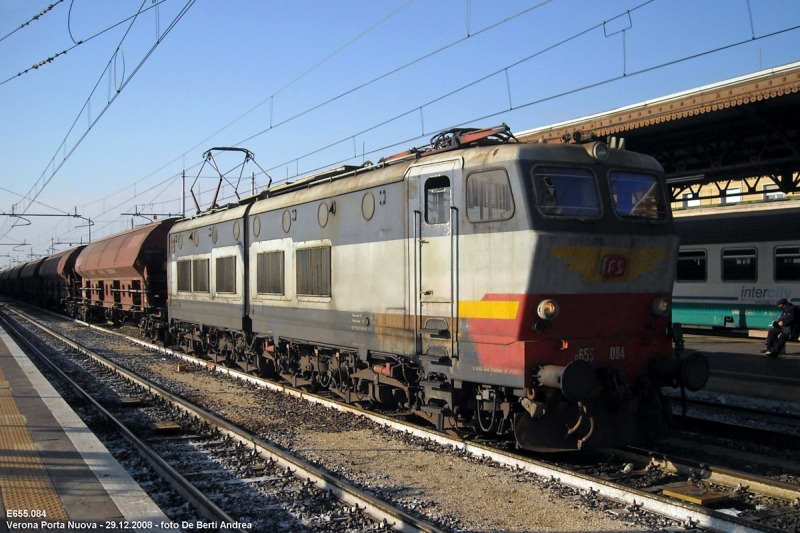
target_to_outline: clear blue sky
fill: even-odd
[[[254,1],[166,0],[155,6],[154,0],[66,0],[24,28],[8,35],[56,0],[2,0],[0,8],[0,83],[0,113],[0,211],[5,213],[35,186],[41,191],[28,213],[75,212],[93,219],[93,240],[131,227],[129,212],[179,212],[180,172],[185,169],[190,183],[197,176],[204,151],[215,146],[241,146],[254,152],[257,162],[277,181],[338,164],[373,160],[425,143],[435,131],[461,124],[482,127],[507,122],[514,132],[568,120],[800,60],[800,29],[765,38],[761,36],[800,25],[800,0],[655,0],[637,9],[645,0],[567,1],[539,1],[444,0]],[[30,253],[47,253],[52,241],[74,241],[88,237],[80,219],[32,217],[30,226],[1,229],[0,244],[26,241],[31,247],[0,246],[0,269]],[[215,181],[208,166],[199,182],[201,205],[207,207]],[[746,40],[742,45],[642,73],[637,72]],[[74,41],[87,41],[39,68],[17,77],[18,73],[74,45]],[[385,77],[298,118],[290,118],[381,76]],[[562,97],[556,95],[625,74],[626,78]],[[191,6],[143,63],[144,57],[185,6]],[[135,14],[140,8],[149,10],[89,41],[91,36]],[[501,73],[445,98],[440,98],[495,72]],[[111,74],[102,74],[122,40]],[[233,168],[240,160],[223,156],[220,166]],[[121,85],[125,86],[100,119],[96,120]],[[528,9],[526,13],[487,30],[491,26]],[[262,188],[268,179],[258,174],[257,183]],[[310,154],[338,140],[341,144]],[[414,64],[391,74],[394,70],[419,58]],[[363,132],[398,116],[386,125]],[[261,171],[251,164],[245,172]]]

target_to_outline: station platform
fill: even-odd
[[[0,533],[35,530],[76,531],[90,529],[130,529],[144,532],[166,530],[161,524],[171,524],[169,520],[59,395],[7,333],[0,328],[0,505],[3,515],[0,521]]]
[[[785,352],[776,358],[770,358],[758,352],[764,347],[764,339],[745,337],[724,337],[702,334],[685,334],[685,344],[687,349],[696,350],[706,355],[710,365],[710,379],[703,393],[725,393],[785,402],[795,403],[800,407],[800,342],[787,342]]]

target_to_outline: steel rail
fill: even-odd
[[[740,486],[745,486],[766,496],[793,501],[800,500],[800,486],[755,475],[682,458],[668,454],[635,447],[630,447],[624,450],[612,450],[613,454],[617,457],[641,466],[654,465],[663,470],[689,476],[694,476],[706,481],[733,488]]]
[[[23,344],[63,380],[99,414],[108,422],[130,443],[134,446],[139,454],[180,496],[193,505],[198,515],[210,521],[233,523],[237,522],[195,487],[146,444],[127,428],[124,424],[105,408],[28,340],[7,318],[4,313],[0,310],[0,323],[6,331]],[[75,344],[63,338],[55,337],[71,346]]]
[[[124,376],[131,381],[160,396],[185,412],[197,417],[219,429],[221,434],[228,436],[253,449],[263,458],[274,462],[280,466],[291,471],[293,475],[313,481],[319,490],[326,490],[342,502],[362,510],[369,516],[394,530],[404,532],[445,533],[445,531],[359,489],[353,485],[297,458],[260,438],[241,429],[219,417],[165,390],[132,372],[121,367],[36,321],[30,321],[31,324],[83,354],[95,360],[107,368]],[[159,348],[133,338],[116,333],[127,340],[134,341],[151,348]],[[200,364],[198,360],[192,359],[193,363]],[[236,522],[228,517],[227,522]],[[108,334],[108,330],[97,328]],[[14,310],[9,310],[15,313],[24,316]]]

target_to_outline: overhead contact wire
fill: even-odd
[[[135,17],[152,9],[167,1],[168,0],[159,0],[158,3],[152,5],[144,9],[140,12],[116,23],[87,38],[76,42],[72,36],[71,29],[69,30],[70,36],[75,45],[55,54],[16,74],[0,82],[0,85],[7,83],[33,70],[36,70],[45,65],[51,63],[57,58],[68,53],[79,46],[88,42],[119,26]],[[59,0],[63,2],[65,0]]]
[[[67,153],[49,177],[45,179],[47,168],[25,197],[31,202],[36,199],[82,142],[94,126],[113,103],[117,97],[132,79],[163,40],[194,4],[197,0],[189,0],[165,30],[162,35],[145,55],[127,79],[122,83],[113,96],[76,142],[72,149]],[[67,133],[48,166],[55,162],[59,150],[64,146],[69,136],[86,108],[108,69],[107,65],[91,92],[89,97]],[[136,15],[122,38],[109,63],[113,60],[136,20]],[[43,182],[41,187],[31,196],[36,189],[39,182]],[[10,230],[6,230],[0,238],[5,237]],[[28,208],[29,203],[21,214]]]
[[[1,38],[0,37],[0,42],[1,42],[15,33],[29,25],[33,22],[39,19],[50,11],[59,4],[66,0],[58,0],[58,1],[50,5],[46,8],[33,17],[28,21],[24,23],[17,28]]]

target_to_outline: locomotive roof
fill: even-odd
[[[469,148],[439,153],[414,160],[406,160],[392,165],[359,168],[337,175],[313,176],[292,184],[292,189],[283,194],[273,196],[263,193],[250,211],[252,215],[356,191],[379,186],[403,180],[410,169],[448,161],[460,161],[462,168],[487,166],[521,159],[556,164],[587,164],[595,162],[590,153],[591,145],[527,143],[513,143]],[[661,173],[661,166],[650,156],[623,150],[609,150],[609,156],[605,163],[614,166],[630,166]]]
[[[518,143],[507,126],[503,125],[482,130],[458,129],[446,131],[432,138],[430,146],[419,149],[412,149],[380,161],[375,165],[337,167],[287,183],[277,185],[252,196],[240,199],[238,207],[234,204],[206,212],[174,225],[173,232],[184,231],[241,218],[252,203],[249,214],[253,215],[351,192],[402,181],[411,169],[445,161],[460,161],[461,168],[480,167],[522,159],[554,164],[590,164],[596,162],[592,155],[592,147],[597,143],[575,144]],[[607,165],[636,167],[661,173],[661,166],[651,157],[623,150],[609,149],[608,159],[604,161]]]
[[[228,220],[241,219],[249,206],[245,205],[235,207],[216,210],[209,213],[201,214],[191,218],[180,221],[171,228],[171,233],[191,230],[197,228],[228,221]]]

